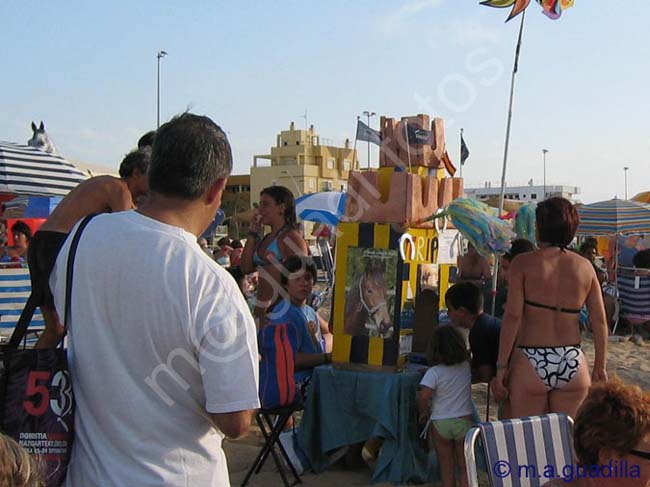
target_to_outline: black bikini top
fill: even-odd
[[[564,308],[557,306],[556,307],[538,303],[525,299],[524,303],[531,306],[551,310],[571,314],[579,314],[581,311],[581,309]]]

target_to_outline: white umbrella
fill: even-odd
[[[79,183],[88,178],[85,174],[63,158],[29,146],[5,142],[0,142],[0,193],[20,195],[53,196],[64,196]]]
[[[319,192],[304,195],[296,199],[296,212],[298,217],[303,220],[327,224],[335,226],[339,223],[345,212],[346,193],[331,191],[326,192]]]

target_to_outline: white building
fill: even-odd
[[[527,202],[537,202],[544,199],[544,186],[540,185],[533,185],[531,181],[527,186],[506,186],[505,191],[505,199],[516,200]],[[486,182],[483,187],[465,188],[465,192],[467,196],[483,201],[491,199],[500,196],[500,185]],[[555,185],[546,185],[546,198],[559,196],[574,201],[574,196],[580,194],[580,188],[575,186]]]

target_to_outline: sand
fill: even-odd
[[[620,342],[612,341],[608,342],[608,355],[607,370],[610,378],[616,376],[626,383],[635,384],[650,392],[650,342],[646,341],[639,344],[626,340]],[[235,441],[225,440],[224,447],[227,456],[232,486],[239,486],[263,444],[260,431],[254,426],[247,437]],[[304,487],[358,487],[371,485],[371,470],[364,465],[346,466],[344,460],[331,469],[321,474],[305,473],[302,477]],[[280,476],[273,465],[273,461],[269,457],[262,471],[249,482],[250,487],[266,487],[283,485]],[[487,384],[473,385],[473,397],[481,417],[485,417],[486,410]],[[582,343],[583,349],[591,365],[593,361],[594,347],[591,339],[584,337]],[[490,406],[490,420],[496,420],[496,406],[493,402]],[[385,486],[390,484],[373,484],[377,486]],[[488,485],[483,480],[480,485]],[[424,484],[431,487],[437,484]],[[322,309],[328,309],[327,303]],[[325,317],[326,313],[320,313]]]

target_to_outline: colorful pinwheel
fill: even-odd
[[[523,12],[529,5],[532,0],[485,0],[480,3],[484,5],[497,8],[505,8],[512,7],[509,17],[506,20],[506,22]],[[552,19],[558,19],[561,15],[562,11],[573,6],[575,0],[535,0],[542,8],[543,13]]]

